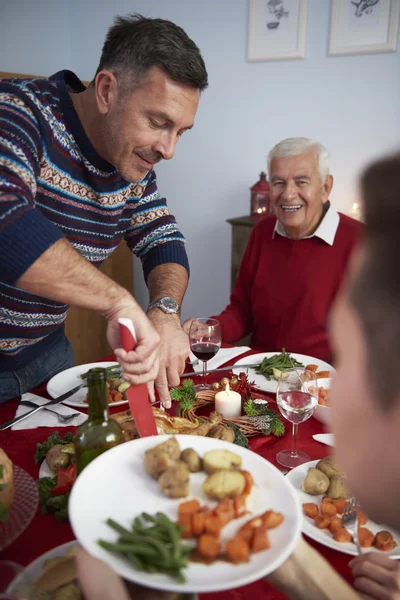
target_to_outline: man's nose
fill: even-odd
[[[283,191],[282,194],[283,199],[288,200],[295,198],[297,194],[297,190],[295,185],[291,182],[287,182]]]
[[[165,136],[157,143],[156,150],[161,153],[164,159],[167,160],[171,159],[174,155],[176,142],[176,138],[171,134],[167,135],[169,136]]]

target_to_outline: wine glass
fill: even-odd
[[[218,320],[210,318],[197,318],[192,321],[189,332],[189,338],[191,350],[196,357],[203,362],[203,372],[202,383],[194,387],[197,391],[210,389],[212,385],[206,384],[207,370],[207,361],[211,359],[219,351],[221,344],[221,328]]]
[[[311,417],[318,403],[318,384],[316,374],[309,370],[302,368],[282,369],[277,388],[277,404],[282,415],[293,424],[292,431],[292,442],[291,449],[280,451],[276,457],[278,463],[287,468],[293,468],[312,459],[307,453],[297,450],[298,425]]]

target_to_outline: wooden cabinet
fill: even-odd
[[[232,289],[236,281],[240,265],[252,230],[258,221],[257,217],[244,216],[230,219],[226,221],[232,225],[232,239],[231,262],[231,289]]]
[[[66,321],[66,334],[74,350],[75,356],[75,364],[77,365],[95,361],[104,356],[112,352],[106,338],[107,321],[97,313],[86,309],[70,307]],[[132,254],[123,239],[118,247],[106,261],[101,265],[100,270],[120,285],[124,287],[131,293],[133,293],[133,259]]]

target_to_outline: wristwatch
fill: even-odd
[[[179,313],[179,306],[177,302],[173,298],[169,297],[162,297],[148,304],[147,312],[148,311],[155,308],[159,308],[161,310],[165,313],[170,314],[174,314]]]

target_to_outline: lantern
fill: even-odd
[[[269,191],[269,185],[266,179],[266,173],[261,171],[259,181],[250,188],[251,192],[251,210],[250,212],[251,216],[264,215],[268,213],[270,208]]]

